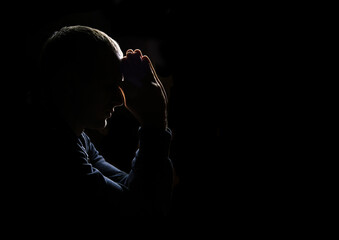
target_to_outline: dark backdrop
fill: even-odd
[[[274,175],[279,172],[278,167],[284,154],[281,150],[281,139],[275,141],[285,126],[280,123],[286,118],[277,109],[281,108],[276,101],[280,92],[281,80],[285,74],[272,56],[284,52],[284,45],[276,46],[282,36],[274,30],[282,28],[279,21],[271,21],[279,10],[272,8],[270,14],[263,15],[258,6],[227,4],[214,5],[213,3],[197,1],[139,1],[135,0],[107,1],[62,1],[35,2],[13,7],[11,18],[11,30],[19,41],[18,46],[20,57],[15,54],[16,69],[15,73],[20,75],[15,82],[16,95],[23,112],[30,101],[30,94],[35,88],[36,65],[42,44],[52,32],[63,26],[78,24],[87,25],[104,31],[118,41],[123,51],[132,48],[139,48],[152,59],[153,63],[169,94],[169,126],[173,132],[173,138],[170,155],[176,172],[176,182],[171,215],[175,217],[195,217],[225,215],[238,217],[245,213],[256,212],[274,205],[283,197],[277,189],[281,189]],[[116,111],[105,131],[88,131],[97,147],[107,159],[126,171],[136,148],[137,140],[136,132],[138,125],[135,119],[122,107]],[[20,130],[16,135],[16,141],[20,141]],[[18,116],[19,121],[25,121],[24,116]]]

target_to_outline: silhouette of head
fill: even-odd
[[[45,92],[48,96],[52,107],[56,107],[63,117],[73,125],[80,128],[102,128],[106,126],[107,120],[111,115],[115,107],[122,104],[123,100],[119,84],[122,79],[122,75],[120,69],[120,64],[123,54],[117,42],[102,31],[92,28],[78,25],[74,26],[64,27],[54,33],[46,42],[43,49],[41,57],[41,71]]]

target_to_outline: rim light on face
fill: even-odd
[[[118,87],[121,93],[123,99],[123,103],[126,107],[127,106],[126,103],[126,98],[124,92],[120,86]]]

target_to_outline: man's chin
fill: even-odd
[[[102,126],[100,127],[101,129],[106,128],[107,124],[107,117],[103,122]]]

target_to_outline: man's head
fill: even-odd
[[[121,90],[119,86],[122,77],[120,69],[120,64],[123,54],[118,44],[106,34],[99,30],[83,26],[71,26],[69,27],[64,27],[52,35],[47,41],[43,49],[41,60],[41,71],[44,82],[45,80],[47,94],[50,94],[52,102],[66,119],[81,128],[101,128],[105,127],[114,107],[122,104],[123,100]]]

